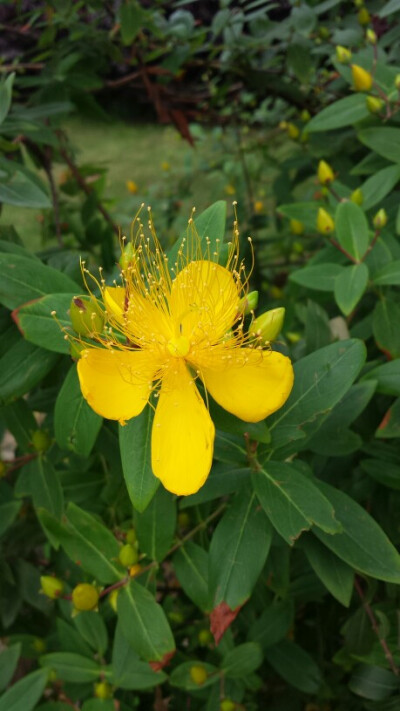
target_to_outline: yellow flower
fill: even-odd
[[[136,194],[138,191],[138,186],[133,180],[129,180],[126,182],[126,186],[128,190],[131,194]]]
[[[368,91],[372,88],[373,78],[371,73],[361,67],[361,66],[353,64],[352,67],[352,75],[353,79],[354,87],[356,91]]]
[[[179,495],[193,494],[204,484],[212,464],[215,429],[207,408],[197,388],[196,381],[201,381],[206,391],[226,410],[247,422],[259,422],[284,404],[292,388],[293,372],[290,360],[281,354],[261,347],[245,334],[239,304],[247,290],[248,280],[238,254],[238,233],[236,229],[224,267],[214,260],[217,256],[220,241],[216,240],[216,253],[207,239],[205,243],[198,236],[192,218],[185,237],[180,244],[175,264],[170,264],[159,243],[150,219],[151,236],[147,237],[140,223],[134,239],[131,264],[121,272],[122,286],[107,287],[103,281],[99,285],[108,316],[108,324],[103,333],[95,335],[97,344],[84,350],[78,363],[78,372],[82,393],[93,410],[107,418],[123,423],[141,413],[153,392],[157,402],[152,430],[152,470],[168,490]]]

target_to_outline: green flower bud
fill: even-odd
[[[132,242],[128,242],[124,248],[122,252],[121,256],[119,260],[119,263],[122,269],[125,270],[131,265],[134,259],[135,255],[135,250]]]
[[[235,702],[230,699],[225,699],[221,701],[220,707],[220,711],[235,711],[236,707],[237,707]]]
[[[381,208],[375,215],[373,218],[373,224],[376,229],[382,229],[387,224],[388,218],[385,209]]]
[[[32,641],[32,646],[35,652],[39,654],[43,654],[46,650],[46,642],[42,639],[38,637],[37,637]]]
[[[370,72],[364,69],[361,66],[353,64],[352,67],[352,75],[353,79],[354,87],[356,91],[368,91],[372,88],[373,78]]]
[[[31,440],[31,445],[34,450],[39,453],[42,453],[48,450],[51,444],[51,438],[49,434],[46,430],[37,430],[32,433]]]
[[[400,74],[397,74],[395,78],[394,84],[395,82],[395,86],[399,91],[400,89]]]
[[[76,586],[72,592],[72,600],[75,610],[80,611],[88,611],[96,609],[98,604],[99,596],[97,589],[93,585],[86,583],[81,583]]]
[[[190,517],[188,513],[184,511],[179,513],[177,519],[178,527],[182,529],[186,529],[189,527],[190,523]]]
[[[241,315],[247,315],[256,309],[258,302],[258,295],[259,297],[258,291],[251,291],[239,301],[238,308],[238,313]]]
[[[7,467],[6,463],[2,460],[0,460],[0,479],[4,478],[6,476],[7,472]]]
[[[190,678],[196,685],[201,686],[204,684],[207,679],[208,675],[207,670],[203,666],[197,665],[193,665],[190,669]]]
[[[357,188],[351,193],[350,200],[356,204],[360,206],[362,205],[363,201],[363,194],[361,189]]]
[[[70,307],[70,320],[75,332],[81,336],[86,336],[102,332],[104,325],[104,314],[95,298],[86,296],[79,296],[72,299]]]
[[[302,222],[296,219],[291,219],[290,222],[290,229],[291,233],[295,235],[299,235],[303,234],[304,230],[304,226]]]
[[[364,26],[370,23],[371,19],[371,16],[367,8],[363,7],[359,10],[358,15],[358,21],[360,25]]]
[[[199,645],[204,647],[207,646],[213,641],[213,637],[211,633],[208,629],[203,629],[199,631],[198,636]]]
[[[330,165],[326,161],[320,160],[317,173],[319,182],[323,185],[326,185],[334,180],[334,173]]]
[[[318,31],[319,35],[322,39],[328,39],[330,35],[330,31],[328,27],[322,26],[321,26]]]
[[[380,112],[384,106],[384,101],[381,99],[377,97],[373,96],[367,96],[366,99],[366,104],[367,108],[371,113],[375,114]]]
[[[182,624],[184,621],[184,616],[181,612],[177,611],[171,611],[168,613],[168,617],[170,621],[176,624]]]
[[[309,111],[307,109],[303,109],[300,114],[300,118],[303,123],[307,123],[311,119],[311,115]]]
[[[136,543],[137,539],[137,537],[136,532],[134,528],[130,528],[132,529],[129,529],[126,535],[126,542],[132,545]]]
[[[110,593],[108,597],[108,602],[116,614],[117,611],[117,601],[120,590],[119,589],[115,589],[110,592]]]
[[[51,599],[55,599],[59,598],[62,594],[64,589],[64,583],[59,579],[55,577],[51,576],[40,576],[41,592],[45,595]]]
[[[368,28],[366,32],[366,38],[367,42],[373,45],[375,45],[377,42],[377,36],[375,32],[370,28]]]
[[[131,544],[127,543],[120,549],[118,557],[119,560],[122,565],[127,568],[137,563],[138,559],[138,553],[136,549]]]
[[[336,54],[337,60],[341,63],[345,64],[349,63],[352,57],[352,52],[348,49],[342,46],[338,45],[337,47],[336,45]]]
[[[317,221],[317,229],[319,233],[325,234],[329,234],[334,230],[335,226],[334,220],[324,208],[319,208],[318,212]]]
[[[280,307],[268,311],[261,315],[252,322],[249,329],[249,336],[261,343],[268,342],[276,339],[282,329],[285,313],[285,308]]]
[[[287,125],[287,131],[288,135],[291,139],[295,140],[299,138],[300,132],[299,128],[294,124],[289,122]]]
[[[112,698],[112,688],[110,684],[106,681],[102,681],[94,684],[94,697],[101,699],[108,699]]]

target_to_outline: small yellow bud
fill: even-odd
[[[32,433],[31,440],[31,445],[33,449],[37,452],[42,453],[48,450],[51,445],[52,440],[49,434],[46,430],[37,430]]]
[[[94,333],[99,333],[103,330],[104,322],[104,315],[97,301],[94,297],[82,296],[72,298],[70,306],[70,320],[75,332],[82,336],[87,336]]]
[[[163,161],[161,164],[161,169],[166,172],[168,172],[171,168],[170,163],[166,161]]]
[[[364,4],[364,0],[354,0],[354,5],[355,3],[356,8],[360,8],[363,7]]]
[[[2,460],[0,460],[0,479],[4,478],[6,476],[7,472],[7,467],[6,463]]]
[[[394,82],[395,86],[399,91],[400,89],[400,74],[397,74]]]
[[[177,519],[178,527],[184,529],[189,527],[190,523],[190,517],[188,513],[184,511],[179,513]]]
[[[76,586],[72,592],[72,601],[74,606],[77,611],[88,611],[96,609],[98,604],[99,596],[97,589],[93,585],[86,583],[81,583]]]
[[[268,342],[276,339],[282,329],[285,315],[285,310],[282,306],[268,311],[261,315],[253,321],[249,328],[249,336],[261,343]]]
[[[367,8],[363,7],[359,10],[358,15],[358,21],[361,26],[364,26],[370,23],[371,19],[371,16]]]
[[[381,208],[375,215],[373,218],[373,223],[374,227],[378,230],[382,228],[387,224],[388,218],[385,209]]]
[[[373,78],[370,72],[364,69],[358,65],[353,64],[351,68],[352,72],[354,87],[356,91],[368,91],[372,88]]]
[[[238,314],[243,315],[248,315],[257,308],[259,294],[257,290],[250,292],[239,301],[238,308]]]
[[[286,130],[288,126],[288,123],[285,121],[281,121],[279,124],[279,128],[282,130]]]
[[[310,112],[306,109],[305,109],[301,112],[300,117],[300,118],[303,123],[307,123],[311,118],[311,116]]]
[[[287,339],[293,344],[294,344],[300,341],[302,337],[300,333],[296,332],[287,332],[286,335]]]
[[[324,208],[319,208],[317,218],[317,229],[319,233],[326,234],[330,233],[334,230],[335,226],[333,218],[330,215]]]
[[[105,681],[95,683],[94,688],[94,697],[101,699],[108,699],[112,698],[112,688],[110,684]]]
[[[130,568],[129,573],[130,577],[135,577],[139,574],[140,574],[142,569],[140,565],[139,564],[135,564]]]
[[[207,670],[203,666],[197,665],[193,665],[190,669],[190,678],[196,685],[200,686],[204,684],[208,677]]]
[[[126,535],[126,542],[132,545],[136,543],[137,539],[137,537],[136,532],[134,528],[130,528],[132,529],[129,529]]]
[[[302,222],[296,219],[291,219],[290,222],[290,229],[291,233],[295,235],[299,235],[303,234],[304,230],[304,226]]]
[[[363,201],[363,194],[361,189],[357,188],[351,193],[350,198],[351,201],[360,206],[362,205]]]
[[[227,184],[224,189],[226,194],[229,195],[234,195],[236,191],[235,187],[231,184]]]
[[[225,699],[221,701],[220,707],[220,711],[234,711],[237,707],[236,703],[230,699]]]
[[[51,576],[40,576],[41,592],[45,595],[51,599],[55,599],[59,598],[62,594],[64,589],[64,583],[59,579],[55,577]]]
[[[263,201],[259,200],[256,200],[254,203],[254,210],[256,214],[263,212],[264,206],[264,205]]]
[[[127,568],[137,563],[138,559],[138,553],[136,549],[131,544],[127,543],[120,549],[118,557],[119,560],[122,565]]]
[[[350,50],[345,47],[338,45],[336,47],[336,54],[337,60],[341,63],[345,64],[349,63],[352,57],[352,53],[351,50]]]
[[[366,38],[367,42],[373,45],[375,45],[377,42],[377,36],[375,32],[370,28],[368,28],[366,32]]]
[[[114,611],[116,614],[117,610],[117,601],[120,590],[119,589],[115,589],[110,592],[110,593],[108,597],[108,601],[111,607]]]
[[[121,256],[119,260],[119,264],[123,270],[126,270],[133,262],[136,253],[132,242],[129,241],[125,246],[122,252]]]
[[[326,185],[334,180],[335,176],[331,167],[328,163],[321,159],[318,166],[318,171],[317,173],[319,182],[323,185]]]
[[[198,639],[200,646],[207,646],[213,641],[213,637],[211,633],[208,629],[203,629],[199,631],[198,635]]]
[[[289,137],[294,140],[298,139],[300,132],[299,128],[296,125],[292,123],[288,123],[287,126],[287,132]]]
[[[136,183],[132,180],[128,180],[126,183],[126,187],[128,191],[132,194],[136,194],[138,191],[138,187]]]
[[[381,99],[377,97],[370,95],[366,97],[366,105],[368,110],[373,114],[379,113],[383,108],[384,106],[384,101]]]
[[[168,617],[171,622],[177,624],[182,624],[184,621],[184,615],[179,611],[171,611],[168,613]]]

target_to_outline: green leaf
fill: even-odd
[[[396,490],[400,490],[400,466],[397,465],[389,461],[384,461],[381,459],[365,459],[360,462],[361,469],[367,473],[373,479],[384,486]]]
[[[194,661],[185,662],[176,667],[173,671],[169,679],[171,685],[189,691],[199,691],[200,688],[204,688],[214,684],[220,680],[220,673],[218,668],[211,664],[201,661],[192,660]],[[190,672],[193,666],[198,666],[203,668],[207,673],[207,677],[201,686],[192,680]]]
[[[372,127],[360,131],[357,138],[365,145],[379,155],[382,156],[391,162],[400,163],[400,129],[392,127]]]
[[[73,294],[65,294],[50,294],[18,308],[13,313],[13,317],[25,339],[48,350],[60,353],[70,353],[70,344],[65,338],[60,325],[67,329],[71,330],[71,324],[68,312]],[[57,322],[51,314],[54,310],[57,315]]]
[[[294,612],[293,600],[287,599],[273,601],[269,606],[265,608],[261,616],[254,621],[249,630],[249,639],[259,643],[264,650],[274,645],[286,636],[293,624]]]
[[[299,221],[309,230],[315,232],[319,207],[323,207],[322,203],[312,202],[298,202],[281,205],[277,208],[278,214],[282,214],[289,219],[295,219]]]
[[[178,549],[173,558],[173,564],[176,575],[185,593],[195,604],[198,607],[205,612],[210,610],[208,586],[208,553],[201,546],[189,541]]]
[[[335,300],[344,315],[348,316],[352,312],[364,293],[367,287],[369,273],[368,268],[365,263],[362,263],[345,267],[340,275],[336,278],[334,292]]]
[[[316,694],[321,686],[322,680],[320,670],[310,655],[298,645],[288,640],[283,640],[272,647],[265,652],[266,659],[278,674],[292,686],[307,694]]]
[[[102,670],[98,663],[93,660],[78,654],[67,652],[55,652],[44,655],[40,658],[40,664],[48,669],[55,671],[58,677],[64,681],[75,683],[95,682],[100,676]]]
[[[228,651],[223,658],[221,664],[221,668],[226,676],[232,678],[237,678],[246,677],[254,672],[262,664],[263,658],[262,651],[260,645],[255,642],[248,642],[239,645]]]
[[[214,254],[217,250],[223,252],[222,247],[225,234],[226,216],[226,201],[217,201],[195,218],[194,223],[201,242],[202,248],[206,254],[207,242],[209,240],[210,259],[216,259]],[[187,237],[187,229],[173,246],[168,252],[169,264],[171,269],[174,268],[177,258],[179,250],[182,244],[182,239]]]
[[[126,636],[135,651],[144,659],[148,661],[163,661],[175,651],[175,645],[171,630],[164,612],[151,593],[141,585],[132,580],[129,584],[120,591],[117,601],[118,609],[118,618]]]
[[[364,182],[361,187],[363,198],[363,202],[362,206],[364,210],[368,210],[382,202],[382,201],[395,186],[398,182],[400,177],[400,165],[393,165],[378,171]]]
[[[381,528],[376,522],[358,503],[342,492],[319,480],[318,486],[334,507],[336,517],[342,526],[343,531],[332,536],[319,529],[314,529],[314,533],[321,542],[346,563],[354,569],[378,579],[399,584],[400,580],[400,556]]]
[[[319,291],[334,291],[336,279],[342,274],[344,268],[341,265],[333,263],[325,263],[299,269],[290,274],[289,280],[304,287]]]
[[[0,359],[0,404],[6,404],[12,400],[24,395],[37,385],[52,369],[58,360],[58,355],[45,350],[23,340],[18,340]]]
[[[15,72],[12,72],[6,79],[0,83],[0,126],[8,114],[11,105],[12,93],[13,82],[15,77]]]
[[[387,264],[374,275],[373,280],[374,284],[378,286],[395,285],[400,285],[400,260],[397,260]]]
[[[114,639],[112,654],[112,682],[117,686],[123,689],[132,690],[136,690],[149,689],[165,681],[167,677],[162,671],[153,671],[149,664],[140,660],[137,654],[124,635],[120,623],[117,623]]]
[[[120,10],[121,36],[123,45],[127,46],[131,44],[142,28],[142,24],[146,15],[145,10],[134,0],[126,0],[122,4]]]
[[[143,512],[149,504],[158,488],[160,481],[154,476],[151,466],[151,435],[154,416],[154,410],[148,404],[141,414],[132,419],[123,426],[119,426],[119,441],[123,473],[128,491],[132,504],[137,511]]]
[[[364,212],[361,207],[350,200],[345,202],[340,202],[336,208],[335,219],[336,235],[339,243],[352,257],[358,261],[363,257],[367,250],[369,242],[369,238],[368,223]]]
[[[315,525],[332,534],[340,530],[340,526],[336,520],[333,508],[327,499],[322,496],[312,480],[303,475],[290,464],[283,462],[277,462],[267,461],[263,468],[253,474],[253,483],[258,499],[271,522],[282,537],[292,546],[295,541],[303,532]]]
[[[17,663],[21,653],[21,644],[17,643],[3,649],[0,653],[0,691],[3,691],[8,685],[13,675],[17,665]]]
[[[108,641],[108,635],[106,626],[101,615],[94,611],[82,611],[73,620],[76,628],[81,636],[100,657],[104,655],[107,649]]]
[[[89,456],[95,443],[102,424],[102,417],[95,413],[82,396],[75,363],[70,369],[58,394],[55,405],[54,416],[54,428],[56,440],[59,447],[64,450],[68,450],[85,457]]]
[[[42,695],[46,685],[48,676],[47,671],[43,670],[39,670],[27,675],[11,686],[0,698],[0,711],[32,711]]]
[[[81,708],[81,711],[115,711],[115,705],[113,699],[106,699],[92,698],[94,699],[89,699],[84,702]],[[71,706],[68,710],[70,711]]]
[[[251,594],[268,554],[272,537],[272,530],[264,513],[257,504],[255,494],[249,490],[242,490],[235,498],[232,504],[222,518],[213,534],[209,554],[209,577],[210,599],[214,608],[224,601],[233,610],[239,606],[244,604]]]
[[[399,680],[392,672],[377,666],[369,665],[360,665],[353,673],[348,684],[350,690],[358,696],[374,701],[381,701],[392,696],[399,687]]]
[[[381,9],[379,13],[378,12],[379,17],[385,17],[391,14],[400,10],[400,0],[389,0],[382,9]]]
[[[32,412],[25,399],[21,398],[0,409],[0,416],[4,421],[8,430],[12,433],[21,449],[26,452],[31,452],[31,440],[32,434],[37,428],[37,424]]]
[[[293,389],[289,398],[283,407],[275,414],[270,417],[268,422],[272,436],[273,451],[285,445],[283,453],[295,451],[306,447],[307,443],[328,416],[333,408],[341,399],[350,387],[360,371],[365,361],[366,352],[364,344],[360,341],[353,339],[331,344],[300,360],[294,366],[295,376]],[[296,442],[300,436],[301,440]]]
[[[385,439],[390,438],[396,438],[400,437],[400,399],[399,397],[386,413],[375,434],[376,437]]]
[[[140,550],[145,553],[151,560],[162,561],[171,546],[176,526],[176,502],[175,497],[163,488],[159,488],[150,504],[144,512],[136,515],[136,529]]]
[[[0,537],[4,534],[13,523],[21,507],[21,502],[13,500],[12,489],[6,486],[0,486]]]
[[[367,107],[364,94],[353,94],[334,102],[327,107],[323,109],[307,123],[307,133],[333,130],[354,124],[368,117],[370,114]]]
[[[383,364],[369,371],[364,378],[378,381],[377,382],[377,392],[389,395],[400,396],[400,359],[397,359]]]
[[[59,519],[62,516],[64,501],[63,493],[58,474],[54,469],[50,461],[44,455],[40,455],[26,464],[22,469],[15,487],[15,495],[20,497],[27,496],[31,496],[36,509],[43,508]]]
[[[354,573],[353,569],[328,550],[315,538],[311,536],[305,536],[302,540],[302,547],[305,551],[308,560],[315,573],[331,594],[342,604],[346,607],[349,607],[353,590],[354,578]]]
[[[250,468],[232,468],[232,465],[221,463],[215,463],[212,468],[211,472],[205,483],[196,494],[186,496],[180,500],[180,510],[206,502],[234,492],[249,479],[251,472]]]
[[[0,253],[0,303],[13,310],[29,301],[43,297],[47,294],[60,293],[76,294],[81,292],[79,286],[63,273],[42,263],[20,255],[8,253]]]
[[[395,301],[386,298],[379,301],[376,305],[373,314],[373,320],[372,325],[374,338],[379,348],[384,352],[390,354],[392,358],[396,358],[400,357],[400,332],[398,325],[400,322],[400,307]]]
[[[38,208],[47,209],[53,207],[48,195],[34,181],[29,179],[27,175],[21,171],[16,170],[8,182],[0,182],[0,203],[4,203],[18,207]]]
[[[81,636],[76,629],[66,622],[59,616],[56,620],[57,639],[62,650],[68,652],[73,652],[88,657],[92,657],[92,651],[90,647]]]

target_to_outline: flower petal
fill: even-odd
[[[231,272],[227,269],[214,262],[205,260],[191,262],[179,272],[172,284],[171,293],[169,301],[171,315],[177,330],[176,335],[183,335],[197,343],[204,341],[214,343],[218,341],[230,328],[238,311],[239,291]]]
[[[103,299],[107,310],[110,316],[116,323],[131,339],[142,346],[156,347],[165,343],[172,337],[173,330],[170,318],[167,312],[167,304],[160,299],[156,299],[154,294],[146,297],[134,289],[129,290],[129,298],[127,298],[127,291],[124,287],[119,286],[115,287],[106,287],[103,292]]]
[[[152,466],[154,474],[160,479],[166,489],[178,495],[187,495],[197,492],[208,476],[212,463],[215,429],[207,409],[183,360],[177,359],[165,374],[154,419],[152,434]]]
[[[153,355],[146,351],[124,351],[95,348],[91,348],[83,351],[78,363],[78,374],[83,395],[93,410],[104,417],[122,422],[140,414],[147,402],[150,394],[152,383],[159,366]]]
[[[214,353],[211,367],[207,367],[207,363],[198,363],[199,372],[209,393],[223,408],[246,422],[258,422],[277,410],[285,403],[292,389],[294,375],[290,359],[277,352],[247,348],[232,350],[221,348],[217,350],[220,356],[218,364],[217,353]]]

